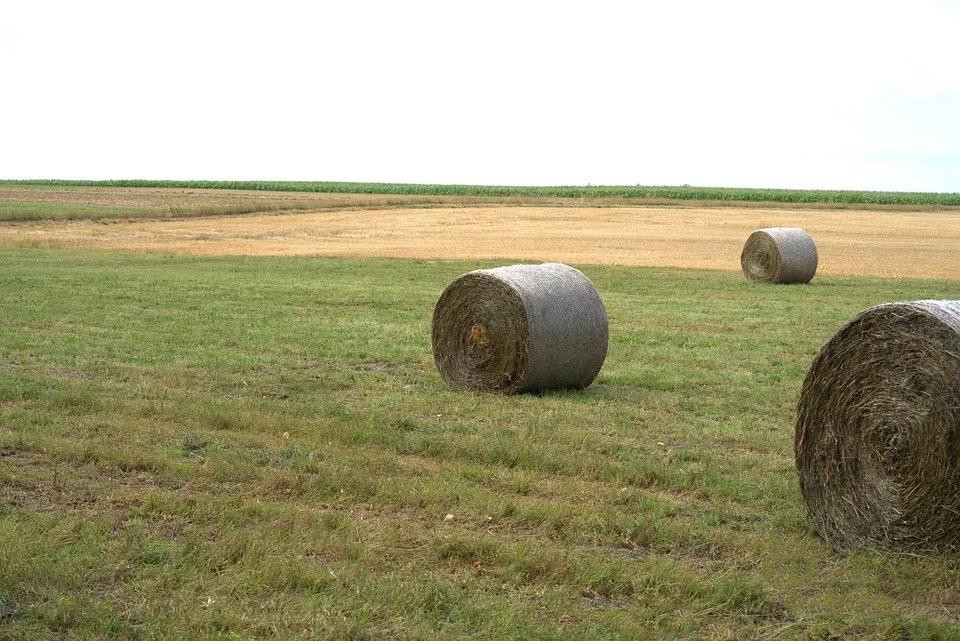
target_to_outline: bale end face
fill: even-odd
[[[519,383],[527,361],[527,324],[526,311],[518,292],[502,280],[479,270],[461,276],[447,287],[436,304],[433,317],[431,342],[435,361],[441,375],[450,385],[463,389],[489,389],[508,392]]]
[[[834,550],[847,551],[862,547],[914,552],[960,550],[960,422],[960,301],[921,301],[881,305],[865,311],[840,330],[822,350],[807,373],[799,401],[795,437],[795,453],[800,486],[814,529]]]

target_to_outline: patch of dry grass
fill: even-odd
[[[740,251],[751,231],[764,226],[801,226],[813,236],[819,252],[818,274],[905,277],[960,278],[960,212],[845,211],[748,208],[632,207],[475,207],[404,208],[313,212],[164,221],[138,221],[105,225],[97,222],[50,223],[0,226],[0,243],[28,246],[54,246],[175,252],[199,254],[353,256],[435,259],[493,259],[739,270]]]

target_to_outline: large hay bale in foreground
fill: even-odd
[[[442,377],[453,386],[465,389],[486,389],[509,393],[550,389],[585,388],[594,380],[604,361],[608,342],[608,326],[605,308],[592,282],[579,271],[564,264],[548,263],[539,265],[517,265],[473,271],[459,277],[446,288],[435,306],[432,327],[432,347],[435,360]]]
[[[749,237],[744,246],[741,256],[741,265],[743,272],[748,279],[760,282],[785,284],[808,283],[814,276],[818,262],[817,250],[812,238],[801,228],[774,227],[756,230]]]
[[[815,531],[839,552],[861,547],[916,551],[960,549],[960,301],[923,301],[878,305],[858,315],[827,343],[808,371],[800,396],[795,436],[795,453],[800,485]]]

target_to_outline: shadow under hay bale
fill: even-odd
[[[804,382],[798,406],[795,439],[795,452],[801,490],[815,531],[837,552],[863,547],[911,552],[960,549],[960,301],[922,301],[879,305],[862,312],[832,338],[814,361]]]
[[[783,284],[808,283],[815,274],[818,262],[817,250],[814,241],[802,228],[775,227],[756,230],[749,237],[744,246],[741,256],[741,265],[744,275],[750,280],[759,282]]]
[[[454,280],[440,296],[434,311],[432,327],[432,345],[435,362],[442,376],[450,384],[461,389],[483,389],[511,393],[556,389],[580,389],[589,386],[598,373],[605,359],[608,342],[608,324],[605,308],[595,286],[581,272],[564,264],[547,263],[539,265],[516,265],[469,272]]]

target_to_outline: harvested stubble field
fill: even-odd
[[[716,214],[742,216],[734,210],[678,209],[648,211],[664,220],[662,237],[651,220],[632,232],[645,209],[516,209],[490,211],[539,216],[524,229],[544,242],[541,255],[510,254],[490,240],[483,247],[503,258],[450,261],[371,257],[211,256],[82,249],[101,245],[82,238],[79,248],[36,248],[26,234],[74,227],[45,222],[4,226],[0,263],[0,639],[96,638],[283,639],[623,639],[650,638],[771,639],[960,639],[960,565],[955,558],[872,554],[835,555],[810,533],[793,464],[793,418],[801,381],[818,348],[854,313],[879,301],[957,297],[958,281],[844,276],[831,254],[868,257],[871,244],[893,264],[910,253],[892,254],[901,229],[929,250],[958,229],[952,212],[773,212],[725,226]],[[561,258],[593,250],[595,259],[574,261],[598,286],[610,315],[610,355],[588,391],[512,397],[454,391],[442,383],[429,352],[430,319],[437,296],[452,279],[467,270],[524,258]],[[741,227],[801,222],[821,247],[823,271],[810,286],[768,287],[748,283],[737,271]],[[668,228],[692,262],[738,242],[725,271],[600,265],[607,244],[617,256],[669,241]],[[613,231],[580,241],[588,226],[553,237],[577,216],[621,216],[622,246]],[[958,278],[948,252],[912,263],[912,274]],[[446,231],[461,238],[507,223],[468,219],[476,209],[448,209],[462,224]],[[342,241],[359,247],[395,211],[340,213],[366,221],[369,235]],[[197,219],[194,224],[282,219],[278,216]],[[862,240],[866,215],[890,224]],[[89,226],[109,230],[145,223],[109,223]],[[534,247],[515,232],[516,249]]]
[[[145,250],[199,254],[344,256],[434,259],[487,259],[551,260],[575,263],[738,270],[741,247],[753,229],[775,225],[803,227],[814,237],[821,256],[818,274],[953,278],[960,279],[960,212],[849,211],[714,207],[596,207],[476,206],[452,208],[402,208],[219,217],[162,221],[51,223],[0,227],[0,242],[34,246]]]

